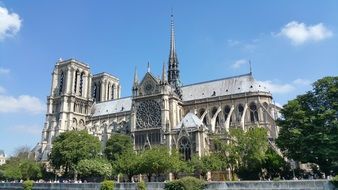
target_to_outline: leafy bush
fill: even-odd
[[[137,190],[146,190],[146,188],[147,190],[146,185],[144,181],[141,181],[137,183]]]
[[[204,189],[205,185],[204,181],[194,177],[188,176],[186,177],[184,177],[180,179],[180,180],[183,185],[185,190],[200,190]]]
[[[27,181],[24,181],[22,185],[23,185],[23,189],[26,190],[32,190],[33,189],[33,185],[34,185],[33,181],[29,180],[25,180]]]
[[[165,185],[164,189],[167,190],[185,190],[183,185],[180,180],[175,180],[173,181],[172,181],[165,183]]]
[[[114,188],[114,182],[111,180],[104,180],[102,183],[101,181],[101,185],[100,190],[113,190]]]
[[[338,187],[338,175],[336,175],[331,181],[332,184],[336,187]]]
[[[167,190],[202,190],[205,188],[205,184],[203,180],[197,179],[198,178],[187,176],[189,177],[185,177],[178,180],[176,180],[166,183],[164,189]]]

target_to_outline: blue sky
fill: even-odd
[[[182,84],[187,84],[248,73],[249,69],[248,60],[251,60],[254,77],[271,89],[276,103],[283,105],[289,100],[311,89],[311,83],[324,76],[337,75],[338,71],[338,10],[338,1],[285,0],[281,1],[262,0],[252,1],[239,0],[227,1],[220,0],[210,1],[160,1],[156,0],[134,1],[101,1],[71,0],[45,1],[41,0],[31,1],[14,0],[6,1],[0,0],[0,149],[11,155],[17,147],[24,145],[32,147],[39,141],[45,118],[46,98],[50,93],[51,73],[55,63],[60,57],[64,59],[74,58],[89,64],[93,73],[105,71],[119,77],[122,85],[122,96],[129,96],[131,92],[132,79],[134,67],[138,67],[139,77],[144,75],[149,60],[153,74],[160,75],[163,61],[167,62],[169,52],[170,10],[174,9],[176,33],[176,45],[180,64]]]

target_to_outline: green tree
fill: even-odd
[[[224,169],[222,161],[219,156],[220,155],[215,154],[212,154],[203,156],[200,159],[198,155],[194,155],[189,163],[189,164],[191,168],[194,173],[201,176],[205,179],[206,179],[206,176],[207,172],[212,171],[220,171]]]
[[[119,173],[127,175],[128,180],[131,182],[133,176],[139,173],[140,161],[140,156],[138,155],[133,151],[125,151],[120,156],[119,155],[117,160],[113,162],[113,167],[116,173],[119,174]]]
[[[4,179],[11,180],[17,180],[22,179],[22,173],[21,175],[20,165],[19,167],[18,163],[11,163],[8,161],[9,162],[2,166],[1,166],[3,173],[3,175]]]
[[[106,146],[104,150],[104,153],[107,159],[111,161],[114,161],[118,159],[119,155],[122,155],[123,152],[128,151],[132,151],[133,149],[133,143],[131,137],[127,135],[121,134],[113,134],[108,140],[106,144]]]
[[[325,77],[313,83],[313,89],[305,94],[297,96],[297,98],[288,102],[281,111],[282,118],[277,122],[281,129],[277,140],[277,144],[281,149],[284,155],[295,160],[300,161],[304,163],[308,162],[318,164],[321,170],[327,174],[331,171],[338,172],[338,88],[338,77]]]
[[[159,176],[164,173],[168,171],[169,171],[170,165],[169,154],[169,150],[168,148],[163,146],[158,146],[160,147],[154,147],[150,149],[147,149],[141,153],[140,164],[140,173],[144,173],[148,176],[148,181],[151,181],[151,178],[153,174],[155,174],[158,181]]]
[[[261,176],[266,179],[282,178],[282,177],[286,178],[286,179],[290,177],[290,165],[279,155],[271,148],[269,148],[266,153],[266,155],[262,165],[263,170]]]
[[[235,172],[243,179],[259,179],[260,167],[263,162],[265,157],[265,153],[269,147],[268,143],[267,132],[265,128],[252,128],[245,132],[240,129],[231,129],[228,138],[223,139],[219,138],[214,138],[215,150],[215,154],[219,156],[223,163],[223,169],[230,168],[233,177]]]
[[[105,178],[103,179],[110,178],[112,175],[112,166],[108,161],[104,159],[97,158],[95,159],[85,159],[80,161],[77,166],[77,170],[82,178],[91,180],[95,180]]]
[[[21,156],[24,154],[14,154],[16,155],[12,157],[6,161],[6,164],[2,165],[0,168],[2,174],[2,178],[12,180],[16,180],[23,179],[27,180],[32,179],[38,179],[42,177],[42,166],[34,160],[30,159],[26,156]]]
[[[29,159],[24,159],[26,160],[21,160],[20,165],[19,163],[21,173],[24,180],[28,180],[33,179],[35,180],[38,179],[42,177],[42,168],[41,164],[36,162],[36,161]]]
[[[180,172],[189,172],[189,170],[187,162],[181,159],[181,156],[179,152],[175,149],[174,148],[171,152],[169,159],[170,162],[169,167],[169,173],[170,171],[173,175],[175,179],[177,179]]]
[[[52,165],[57,169],[63,168],[66,174],[73,174],[75,180],[77,176],[77,165],[81,160],[88,159],[92,159],[98,157],[100,152],[100,142],[98,138],[93,136],[89,134],[85,131],[69,131],[62,133],[58,136],[57,136],[53,142],[53,148],[51,152],[50,159]]]

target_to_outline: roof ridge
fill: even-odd
[[[186,87],[191,86],[202,84],[213,82],[220,81],[228,79],[237,78],[247,76],[252,76],[252,74],[250,73],[245,74],[239,75],[228,77],[217,79],[206,81],[194,83],[182,86],[182,88]]]
[[[128,97],[124,97],[116,99],[108,100],[95,103],[98,104],[103,103],[112,102],[125,99],[130,98],[132,98],[132,96],[126,96]]]

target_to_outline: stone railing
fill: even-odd
[[[305,180],[291,181],[285,180],[287,181],[251,181],[229,182],[208,182],[206,190],[250,190],[254,189],[275,190],[313,190],[335,190],[334,186],[327,180]],[[84,183],[80,184],[70,183],[35,183],[33,189],[34,190],[100,190],[100,183]],[[0,190],[22,190],[22,183],[0,183]],[[114,190],[136,190],[136,183],[116,183]],[[147,190],[162,190],[164,187],[164,183],[158,182],[160,183],[152,182],[146,183],[147,187]]]

